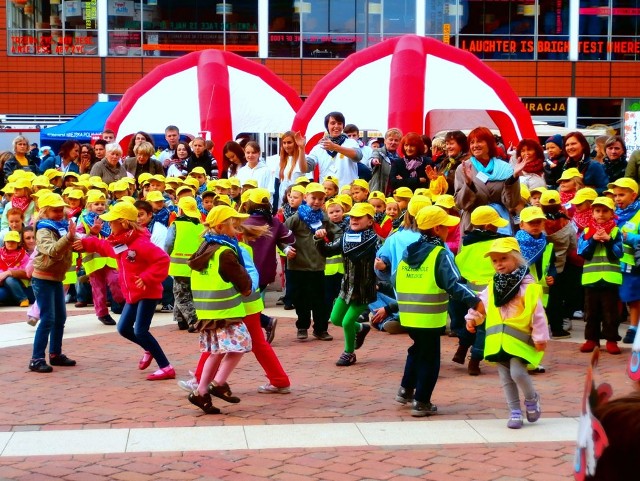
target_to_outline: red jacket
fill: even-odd
[[[105,257],[111,257],[117,259],[120,286],[127,303],[132,304],[144,299],[161,299],[163,290],[162,283],[168,275],[170,259],[168,255],[161,249],[153,244],[150,239],[150,235],[146,230],[142,232],[134,232],[129,241],[120,252],[116,253],[110,241],[91,236],[82,239],[83,248],[88,252],[96,252]],[[134,283],[139,277],[145,284],[145,289],[140,289]]]

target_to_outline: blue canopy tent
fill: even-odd
[[[59,125],[41,130],[40,137],[41,145],[49,145],[57,152],[61,144],[67,140],[74,140],[80,143],[89,143],[92,135],[101,134],[107,119],[118,103],[117,101],[110,101],[106,102],[97,102],[73,119],[69,121]]]

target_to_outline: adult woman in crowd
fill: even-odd
[[[386,131],[384,138],[384,146],[373,151],[370,161],[370,167],[372,170],[372,177],[369,183],[370,191],[380,191],[390,196],[391,190],[389,180],[389,176],[392,163],[400,158],[397,151],[403,136],[402,131],[396,128],[391,128]]]
[[[526,165],[525,161],[518,162],[513,168],[509,163],[497,158],[497,146],[495,138],[489,129],[485,127],[477,127],[470,132],[468,138],[471,157],[462,163],[455,173],[454,194],[456,205],[461,211],[461,233],[471,228],[470,215],[476,207],[483,205],[490,205],[496,209],[503,218],[509,220],[513,232],[512,219],[509,212],[517,206],[520,201],[520,187],[519,176]]]
[[[281,203],[285,198],[284,194],[289,186],[295,183],[296,179],[306,174],[307,168],[306,158],[304,148],[305,150],[306,139],[298,132],[287,131],[283,135],[280,140],[279,163],[278,168],[279,190],[279,202]]]
[[[7,179],[16,169],[30,171],[38,175],[39,170],[34,160],[28,156],[30,146],[26,137],[19,135],[13,139],[13,154],[5,163],[3,169],[5,179]]]
[[[566,152],[567,158],[564,164],[564,170],[571,168],[577,168],[582,175],[585,186],[594,188],[599,195],[607,189],[608,179],[607,175],[602,164],[590,159],[590,145],[582,133],[578,132],[571,132],[564,137],[564,151]]]
[[[207,150],[205,140],[201,137],[197,137],[192,140],[191,145],[192,152],[187,160],[186,167],[187,172],[191,172],[196,167],[202,167],[205,171],[207,177],[211,177],[212,169],[212,163],[213,159],[209,150]]]
[[[42,163],[41,166],[42,172],[54,168],[59,170],[63,173],[63,177],[67,172],[74,172],[80,174],[80,167],[78,163],[80,155],[80,145],[78,142],[71,140],[66,140],[61,146],[59,150],[58,156],[57,156]]]
[[[137,156],[134,151],[135,147],[143,142],[149,142],[154,148],[155,153],[155,146],[152,137],[147,133],[143,131],[138,131],[130,140],[127,150],[127,158],[133,158]]]
[[[236,176],[239,169],[247,163],[244,151],[240,144],[234,141],[228,141],[223,147],[223,154],[228,164],[227,175],[228,178]]]
[[[107,143],[106,141],[102,139],[97,139],[94,143],[93,147],[96,158],[96,162],[98,162],[104,159],[106,154],[106,147]]]
[[[407,187],[414,190],[420,187],[428,187],[428,179],[425,170],[428,160],[424,157],[426,152],[426,147],[420,135],[414,132],[408,132],[402,139],[400,143],[399,150],[400,158],[395,161],[391,166],[389,177],[392,191],[400,187]]]
[[[187,173],[186,168],[188,159],[193,154],[188,142],[184,141],[179,141],[176,145],[175,151],[172,156],[168,161],[167,176],[177,177],[186,175]]]
[[[625,177],[625,172],[627,168],[626,151],[626,144],[621,136],[615,135],[617,136],[610,136],[605,143],[605,156],[603,160],[604,169],[610,183],[615,181],[622,177]]]
[[[90,173],[91,176],[98,176],[102,178],[103,182],[109,184],[127,176],[127,172],[123,165],[119,162],[123,153],[121,148],[118,144],[112,143],[105,146],[106,154],[104,159],[95,164]]]
[[[94,165],[98,162],[98,160],[95,155],[95,151],[91,145],[87,143],[88,144],[82,144],[80,147],[79,165],[80,173],[89,173]]]
[[[143,173],[149,173],[152,175],[164,175],[164,170],[161,163],[157,160],[153,159],[152,157],[155,152],[155,149],[152,143],[145,141],[134,146],[133,151],[135,157],[130,157],[125,160],[124,165],[127,172],[136,179]]]
[[[514,165],[521,161],[526,162],[521,178],[521,182],[530,190],[539,187],[546,187],[546,181],[544,177],[544,168],[545,158],[543,149],[538,140],[530,139],[522,139],[516,147],[515,158],[512,159],[511,164]]]
[[[258,143],[254,141],[248,141],[245,145],[244,150],[245,154],[246,164],[239,168],[236,175],[242,185],[248,180],[255,180],[259,188],[263,188],[273,194],[274,178],[264,162],[261,158],[261,149]]]

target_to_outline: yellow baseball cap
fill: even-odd
[[[380,191],[373,191],[369,193],[368,200],[375,199],[377,199],[382,201],[385,203],[386,203],[386,199],[384,194]]]
[[[298,192],[304,195],[305,193],[305,187],[301,185],[294,185],[291,190],[293,192]]]
[[[431,192],[428,188],[417,188],[413,193],[414,197],[416,195],[422,195],[426,196],[430,198],[432,197]]]
[[[5,194],[12,194],[14,193],[15,185],[11,182],[6,184],[5,185],[0,191],[1,192],[2,192]]]
[[[579,189],[576,193],[573,199],[570,200],[569,203],[577,205],[582,203],[586,201],[591,201],[595,200],[598,196],[597,192],[593,189],[588,187],[584,187],[586,188]]]
[[[307,184],[311,182],[309,178],[305,175],[302,175],[296,179],[295,184],[299,185],[303,184]]]
[[[484,254],[484,257],[489,257],[491,253],[506,253],[514,251],[521,252],[520,247],[516,239],[512,237],[503,237],[495,240],[491,245],[488,252]]]
[[[363,179],[356,179],[352,182],[352,186],[357,186],[368,191],[369,191],[369,185],[367,181]]]
[[[603,197],[598,197],[593,201],[592,206],[592,207],[596,205],[601,205],[605,206],[610,209],[610,210],[615,211],[615,205],[613,199],[607,197],[601,196]]]
[[[340,194],[335,197],[337,201],[344,205],[346,204],[350,209],[353,205],[353,200],[349,195],[345,194]]]
[[[337,177],[330,175],[325,176],[323,183],[324,182],[330,182],[334,184],[338,189],[339,186],[339,180]]]
[[[150,192],[146,195],[145,200],[149,202],[160,202],[160,201],[164,202],[165,200],[163,195],[162,192],[158,191],[154,191]]]
[[[201,214],[198,208],[195,198],[191,197],[181,197],[178,202],[178,206],[182,211],[186,215],[193,218],[199,219],[201,218]]]
[[[449,227],[458,225],[460,221],[460,218],[450,215],[440,207],[432,205],[421,208],[416,216],[416,221],[417,225],[420,230],[427,230],[439,225],[443,225]]]
[[[136,201],[137,200],[130,196],[124,196],[120,198],[115,202],[124,202],[129,203],[133,205]]]
[[[128,190],[129,186],[127,182],[125,181],[120,180],[116,182],[115,182],[110,185],[109,190],[113,192],[119,192]]]
[[[33,194],[31,194],[31,198],[32,197],[38,198],[44,195],[52,193],[52,190],[44,188],[39,190]]]
[[[39,208],[50,207],[54,207],[52,208],[61,207],[67,207],[67,205],[59,194],[51,193],[47,195],[43,195],[39,200]]]
[[[545,206],[554,205],[560,204],[560,196],[558,192],[554,190],[547,190],[542,193],[540,199],[540,203]]]
[[[615,187],[624,188],[632,190],[633,192],[637,194],[639,189],[638,184],[634,179],[627,177],[623,177],[613,182],[608,184],[608,189],[612,189]]]
[[[81,199],[85,196],[84,195],[83,191],[79,189],[70,188],[68,189],[72,189],[66,194],[69,198],[76,199]],[[66,188],[65,191],[67,190]]]
[[[15,231],[10,231],[5,234],[4,238],[4,242],[15,242],[19,243],[21,241],[20,234],[19,232]]]
[[[207,176],[206,175],[206,172],[204,168],[200,166],[196,166],[198,167],[193,168],[189,174],[190,175],[198,174]]]
[[[448,194],[443,194],[438,196],[437,196],[435,200],[434,205],[449,209],[455,207],[455,200],[453,196]]]
[[[216,187],[224,189],[229,189],[231,188],[231,184],[229,180],[230,179],[219,179],[216,184]],[[193,185],[195,188],[198,188],[197,180],[193,178],[189,178],[185,179],[185,184]],[[195,181],[196,185],[194,185]]]
[[[414,195],[409,202],[407,208],[408,213],[412,216],[415,217],[419,211],[423,208],[427,206],[431,206],[432,204],[431,200],[429,197],[422,195]]]
[[[13,180],[14,187],[15,189],[22,188],[31,188],[31,182],[26,177],[22,176],[23,177],[20,177],[14,181]]]
[[[44,175],[40,175],[42,176],[37,176],[32,182],[32,186],[37,186],[46,188],[50,186],[50,182],[48,177]]]
[[[105,182],[101,181],[96,181],[92,182],[92,188],[99,189],[108,190],[108,186]]]
[[[207,184],[207,190],[212,191],[214,191],[217,185],[218,180],[209,180],[211,181],[207,181],[206,186]],[[238,182],[238,187],[239,185],[239,180]],[[184,185],[184,180],[183,183]]]
[[[177,195],[181,194],[183,192],[188,191],[191,196],[192,194],[193,196],[194,192],[193,188],[187,185],[182,185],[177,189],[176,194]]]
[[[344,212],[344,207],[341,202],[340,202],[335,198],[331,198],[325,203],[325,207],[328,211],[329,207],[336,205],[337,206],[339,206]]]
[[[136,181],[136,179],[132,177],[127,176],[122,178],[118,180],[120,181],[124,181],[128,183],[130,185],[135,185]]]
[[[171,176],[165,178],[165,183],[170,184],[175,184],[179,185],[183,184],[183,180],[181,178],[173,176]]]
[[[99,176],[90,176],[87,180],[92,183],[101,182],[102,182],[102,178]]]
[[[85,173],[80,175],[77,174],[72,172],[79,180],[85,181],[89,181],[91,180],[91,176],[89,173]],[[99,180],[102,179],[98,176],[94,176]]]
[[[359,202],[352,206],[348,216],[355,217],[361,217],[368,216],[372,218],[375,216],[375,211],[374,207],[370,204],[363,202]]]
[[[406,187],[399,187],[393,192],[393,196],[396,197],[406,198],[410,198],[414,195],[410,188]]]
[[[257,204],[268,203],[270,202],[270,194],[268,190],[263,188],[256,188],[248,191],[249,193],[249,200]]]
[[[544,186],[541,186],[537,187],[530,189],[530,195],[532,195],[534,193],[538,193],[542,194],[543,192],[547,190],[548,189]]]
[[[151,174],[147,172],[143,172],[145,173],[140,174],[137,179],[139,185],[142,185],[152,177],[152,174]]]
[[[546,217],[540,207],[533,206],[531,207],[527,207],[523,209],[520,213],[520,222],[530,222],[534,220],[539,219],[545,220]]]
[[[521,184],[520,187],[520,195],[521,197],[525,202],[529,200],[531,195],[529,190],[527,186],[523,184]]]
[[[561,177],[558,179],[557,183],[570,180],[575,177],[579,177],[582,178],[583,176],[579,171],[577,168],[569,168],[563,172]]]
[[[245,219],[250,216],[247,214],[242,214],[238,212],[234,209],[228,206],[224,205],[220,205],[211,209],[211,210],[207,216],[204,224],[211,227],[221,224],[227,220],[233,218],[241,219]]]
[[[254,188],[258,188],[258,184],[257,180],[253,179],[246,179],[242,184],[242,186],[250,186]]]
[[[231,207],[231,200],[229,195],[223,194],[218,194],[220,195],[215,195],[214,200],[214,202],[221,202],[230,207]]]
[[[251,190],[247,190],[241,194],[240,199],[240,201],[241,205],[248,201],[249,201],[249,199],[250,191],[254,189],[249,189]]]
[[[470,218],[471,224],[476,225],[486,225],[490,224],[496,227],[504,227],[508,225],[509,221],[501,217],[495,209],[487,205],[483,205],[475,208],[472,212]]]
[[[392,197],[388,197],[386,200],[386,204],[389,205],[387,204],[393,203],[397,204],[398,203],[397,200],[396,200]]]
[[[138,209],[132,204],[128,202],[119,202],[110,207],[109,211],[99,216],[102,220],[107,221],[112,221],[122,219],[128,220],[133,222],[137,221]]]
[[[231,187],[241,187],[241,183],[239,178],[235,177],[231,177],[233,178],[228,179]],[[215,187],[215,184],[214,185]]]
[[[102,191],[93,189],[94,190],[89,190],[86,195],[86,199],[87,203],[102,202],[106,202],[106,199],[105,195]]]
[[[76,179],[76,180],[80,180],[80,175],[72,171],[68,171],[62,176],[66,179],[68,177],[72,177]],[[88,180],[88,177],[87,178]]]
[[[154,181],[162,183],[166,183],[166,179],[164,175],[159,174],[155,174],[157,175],[154,175],[149,178],[149,182]]]
[[[320,184],[315,182],[312,182],[308,183],[305,189],[305,196],[306,194],[315,193],[320,193],[323,195],[325,194],[323,186]]]

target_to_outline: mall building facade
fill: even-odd
[[[0,24],[6,33],[0,36],[0,114],[77,115],[104,94],[116,98],[153,68],[185,53],[209,48],[224,49],[265,64],[305,98],[316,82],[350,54],[386,39],[410,33],[432,37],[475,54],[507,79],[536,119],[559,122],[569,127],[605,124],[619,127],[624,111],[640,103],[640,0],[177,0],[8,0],[0,8]],[[180,92],[165,107],[180,109]],[[376,102],[369,97],[362,102]]]

